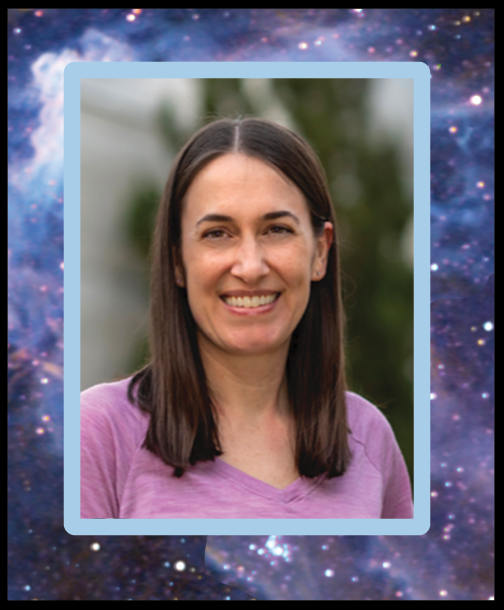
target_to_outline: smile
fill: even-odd
[[[229,306],[233,307],[251,309],[270,304],[274,302],[280,295],[280,292],[275,294],[264,296],[256,296],[250,297],[246,296],[242,297],[227,297],[225,296],[221,297]]]

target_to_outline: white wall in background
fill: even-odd
[[[189,125],[199,111],[196,81],[173,79],[82,79],[81,86],[81,389],[112,379],[123,372],[121,368],[128,359],[128,351],[135,342],[143,336],[147,327],[147,306],[142,264],[123,240],[122,221],[130,190],[137,181],[147,176],[152,177],[162,190],[167,177],[171,158],[156,130],[154,119],[155,112],[164,101],[173,103],[177,118]]]
[[[413,113],[413,79],[372,79],[369,98],[369,128],[371,140],[378,146],[384,136],[392,139],[399,146],[400,155],[402,182],[408,196],[413,204]],[[413,206],[410,218],[404,230],[400,246],[403,258],[407,262],[413,266]]]

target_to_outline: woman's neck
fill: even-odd
[[[239,356],[227,353],[205,340],[199,341],[200,352],[210,392],[220,418],[252,427],[259,426],[272,419],[285,418],[288,414],[288,397],[286,371],[286,365],[288,353],[288,344],[276,351],[267,354]]]

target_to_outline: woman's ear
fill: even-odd
[[[328,222],[325,222],[322,235],[316,239],[316,255],[312,270],[312,281],[319,281],[325,276],[328,256],[334,237],[334,229],[332,223]]]

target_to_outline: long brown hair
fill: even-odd
[[[199,461],[211,460],[222,454],[213,407],[198,346],[195,322],[190,310],[185,289],[177,287],[175,279],[175,263],[181,260],[181,221],[185,194],[197,174],[212,160],[227,153],[239,153],[257,158],[277,168],[295,184],[304,195],[311,214],[312,225],[316,237],[322,233],[325,220],[334,225],[334,239],[328,255],[326,275],[322,280],[312,283],[308,306],[292,336],[286,366],[289,399],[296,430],[296,462],[301,476],[312,477],[324,474],[329,478],[343,475],[350,460],[345,392],[346,386],[344,351],[344,316],[341,294],[336,220],[323,169],[318,158],[307,142],[287,128],[259,118],[219,119],[200,129],[180,151],[174,162],[163,193],[157,216],[152,249],[150,322],[150,362],[133,376],[128,388],[128,398],[151,416],[143,447],[151,451],[173,468],[175,476],[182,476],[185,469]]]

